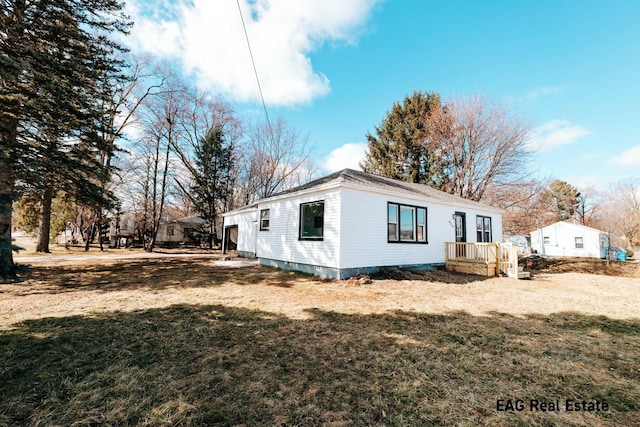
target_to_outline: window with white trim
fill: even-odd
[[[388,203],[388,228],[387,232],[388,242],[425,243],[427,243],[427,209],[424,207],[413,206],[396,203]]]
[[[584,244],[583,237],[575,237],[575,248],[578,249],[582,249],[584,248]]]

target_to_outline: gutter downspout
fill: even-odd
[[[225,219],[223,215],[222,220],[222,254],[226,254],[226,233],[226,228],[224,224],[224,221]]]

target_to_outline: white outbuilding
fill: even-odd
[[[306,184],[257,201],[253,204],[224,214],[223,250],[236,249],[239,255],[259,258],[259,264],[309,273],[324,277],[342,279],[358,274],[372,273],[382,268],[430,269],[443,267],[445,263],[445,242],[500,242],[502,238],[502,210],[439,191],[425,185],[404,182],[349,169],[345,169]]]
[[[553,256],[581,257],[600,258],[604,259],[607,255],[607,251],[610,244],[610,236],[606,232],[578,224],[571,221],[560,221],[530,232],[532,249],[538,253]]]

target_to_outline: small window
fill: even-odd
[[[492,236],[491,217],[483,216],[477,216],[476,222],[477,226],[477,242],[492,242]]]
[[[262,231],[268,231],[269,229],[269,222],[270,210],[268,209],[262,209],[260,212],[260,228],[258,228]]]
[[[399,237],[398,234],[398,205],[389,203],[388,206],[388,241],[397,241]]]
[[[427,243],[427,209],[423,207],[419,207],[399,204],[395,203],[388,203],[388,242],[412,242]]]
[[[543,243],[546,244],[550,244],[550,237],[548,236],[544,236],[543,239]]]
[[[417,224],[416,231],[417,237],[417,241],[422,242],[426,242],[426,209],[422,208],[416,208],[417,220],[416,222]]]
[[[575,248],[578,249],[583,249],[584,247],[583,237],[575,237]]]
[[[175,230],[173,225],[169,225],[171,226],[167,226],[166,233],[167,236],[174,236],[174,232]]]
[[[324,201],[317,201],[319,202],[305,203],[300,205],[300,219],[299,240],[323,240],[324,224]]]

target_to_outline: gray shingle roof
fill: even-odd
[[[319,186],[335,182],[342,182],[374,188],[395,193],[401,193],[414,196],[417,194],[422,196],[449,204],[453,204],[495,210],[501,210],[492,206],[469,200],[438,190],[423,184],[410,183],[350,169],[344,169],[326,176],[296,187],[276,194],[271,197],[275,197],[295,193],[313,188]]]

